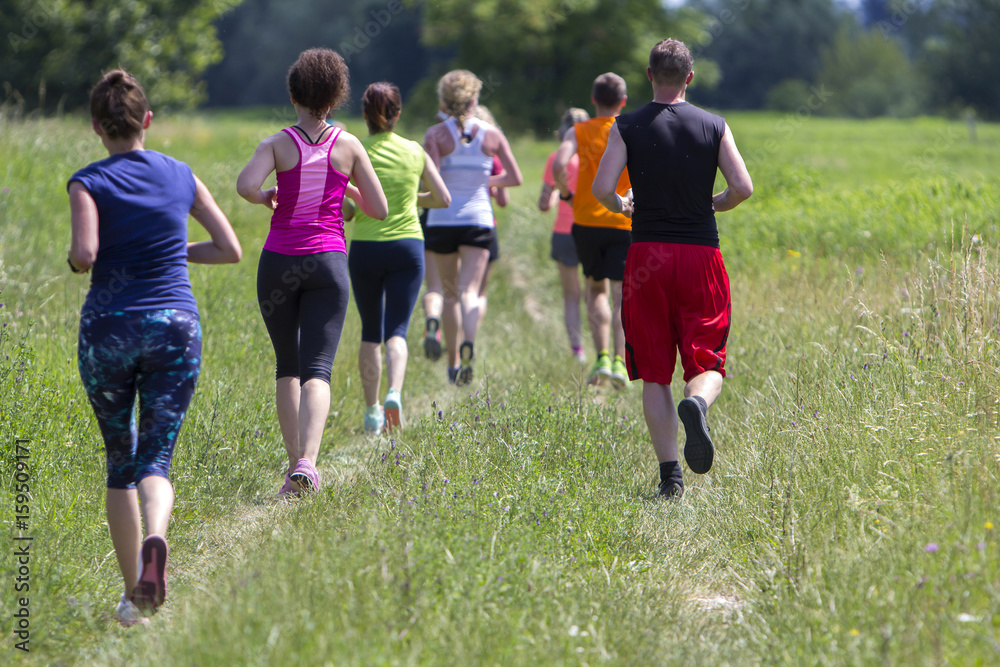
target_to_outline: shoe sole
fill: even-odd
[[[461,367],[456,377],[455,384],[461,386],[468,385],[473,381],[474,375],[473,367],[471,365]]]
[[[144,615],[154,614],[165,601],[166,593],[166,580],[165,569],[169,551],[166,540],[156,534],[148,537],[143,541],[140,554],[142,565],[142,573],[132,592],[131,601]]]
[[[629,383],[627,377],[619,375],[612,373],[610,376],[611,383],[616,390],[622,390],[626,388]]]
[[[385,420],[384,431],[389,434],[395,430],[402,430],[402,420],[401,407],[397,404],[387,402],[384,407],[384,412]]]
[[[432,361],[438,361],[442,355],[442,347],[440,342],[435,337],[428,335],[424,341],[424,349],[426,358]]]
[[[314,491],[318,491],[319,487],[318,482],[313,480],[308,474],[307,472],[300,472],[298,469],[290,475],[290,480],[296,488],[298,493],[302,493]]]
[[[697,402],[689,398],[685,398],[678,405],[678,416],[684,426],[686,437],[684,456],[689,467],[695,474],[705,474],[711,469],[714,459],[714,448],[709,434],[705,416]]]
[[[588,380],[588,386],[598,387],[603,386],[607,381],[612,380],[611,372],[603,369],[592,375]]]

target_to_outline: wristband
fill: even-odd
[[[573,198],[574,194],[574,193],[570,192],[568,196],[563,196],[560,192],[559,196],[560,200],[568,202],[569,201]]]
[[[73,274],[82,274],[88,272],[84,269],[79,269],[75,267],[72,263],[71,259],[67,256],[67,263]]]

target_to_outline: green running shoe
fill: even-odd
[[[611,365],[611,371],[610,378],[615,389],[620,390],[627,388],[629,385],[629,379],[627,369],[621,356],[616,355]]]
[[[610,379],[612,374],[612,363],[607,351],[602,351],[595,361],[587,382],[591,386],[600,386]]]

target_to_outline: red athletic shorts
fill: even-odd
[[[705,371],[714,370],[725,376],[726,343],[729,334],[731,305],[728,276],[719,249],[707,246],[656,242],[639,242],[631,244],[627,257],[622,298],[622,319],[626,341],[626,363],[630,379],[670,385],[679,353],[686,382]]]

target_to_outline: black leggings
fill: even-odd
[[[276,356],[276,378],[299,377],[302,384],[311,379],[321,379],[329,383],[333,364],[344,324],[349,296],[349,285],[346,253],[336,251],[294,256],[263,250],[260,257],[257,279],[257,294],[259,306]]]

